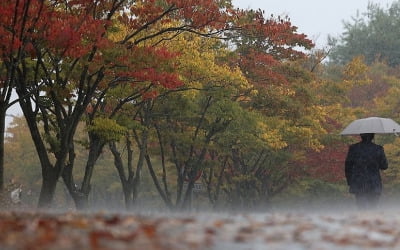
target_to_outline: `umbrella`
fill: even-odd
[[[388,134],[393,133],[393,134],[400,133],[400,125],[391,119],[390,118],[372,117],[367,118],[355,120],[348,125],[340,134],[343,135],[358,135],[364,133]]]

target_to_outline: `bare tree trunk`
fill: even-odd
[[[89,196],[91,189],[91,181],[95,165],[105,145],[97,135],[89,134],[90,140],[90,146],[88,158],[85,168],[85,172],[83,180],[80,189],[72,193],[71,194],[74,200],[77,209],[83,210],[88,208],[89,204]],[[74,185],[76,183],[71,183]],[[72,176],[72,171],[71,174]]]
[[[0,103],[0,193],[4,188],[4,148],[5,130],[6,130],[5,126],[6,112],[6,108],[2,107],[4,106],[4,103]]]
[[[141,182],[141,174],[143,167],[146,153],[147,149],[145,144],[147,143],[146,140],[143,140],[143,144],[138,147],[140,147],[140,151],[135,174],[133,181],[133,188],[132,199],[133,203],[135,203],[137,199],[139,193],[139,189]]]
[[[47,171],[46,173],[41,176],[43,176],[42,180],[42,184],[39,198],[38,205],[39,208],[50,208],[51,205],[53,200],[56,187],[58,179],[56,176],[58,174],[54,171]]]
[[[146,155],[146,160],[149,171],[157,190],[159,194],[169,209],[173,208],[173,205],[169,195],[168,196],[168,191],[166,183],[166,181],[163,176],[164,187],[166,190],[164,191],[161,186],[155,172],[149,155]]]
[[[109,147],[114,157],[114,164],[118,172],[122,187],[124,196],[125,204],[126,209],[128,210],[132,208],[133,202],[133,187],[134,173],[132,167],[132,163],[133,157],[132,159],[133,152],[130,146],[129,138],[126,138],[127,142],[127,148],[128,156],[127,169],[128,173],[127,175],[125,174],[124,165],[121,155],[116,146],[116,143],[114,142],[109,143]]]

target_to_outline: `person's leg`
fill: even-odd
[[[368,204],[369,208],[373,208],[371,209],[377,208],[380,198],[380,194],[374,193],[370,193],[372,194],[368,194]]]
[[[366,209],[368,206],[368,200],[366,194],[362,193],[356,193],[355,196],[356,200],[356,204],[358,208],[362,209]]]
[[[360,194],[356,194],[356,203],[358,208],[365,209],[372,209],[376,208],[379,202],[380,194],[372,193],[358,193]]]

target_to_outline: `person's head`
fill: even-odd
[[[369,142],[373,140],[374,138],[374,133],[362,133],[364,134],[360,134],[360,136],[363,142]]]

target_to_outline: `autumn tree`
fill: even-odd
[[[15,84],[14,79],[17,69],[16,65],[21,62],[24,56],[24,46],[23,41],[27,39],[29,35],[26,32],[32,24],[32,20],[26,17],[29,10],[28,6],[22,1],[3,1],[0,5],[0,87],[0,190],[2,190],[4,185],[4,141],[6,114],[7,110],[18,101],[17,100],[11,101],[12,94]]]
[[[58,179],[64,171],[65,165],[74,163],[74,157],[73,138],[80,119],[91,97],[95,92],[103,77],[102,68],[95,65],[93,69],[89,69],[89,63],[95,59],[96,48],[106,46],[104,35],[107,22],[118,9],[119,5],[112,6],[110,14],[105,20],[99,20],[96,16],[80,11],[89,10],[95,6],[87,3],[70,2],[70,7],[56,1],[51,5],[42,1],[24,1],[24,5],[29,11],[25,17],[33,22],[26,31],[30,36],[23,41],[25,48],[22,61],[18,65],[17,73],[14,80],[16,84],[16,90],[20,98],[20,105],[26,119],[41,163],[43,183],[39,199],[39,207],[46,207],[51,203]],[[39,130],[38,121],[43,123],[43,133]],[[89,80],[85,77],[90,71],[94,73]],[[82,9],[78,9],[75,4],[81,4]],[[76,70],[82,70],[79,77]]]
[[[103,136],[112,131],[115,127],[109,127],[110,131],[102,131],[96,130],[100,127],[106,127],[99,123],[96,124],[96,118],[100,121],[109,121],[121,112],[124,106],[128,106],[134,103],[140,108],[147,103],[146,99],[152,99],[163,89],[173,89],[182,84],[182,83],[174,73],[174,69],[178,64],[170,60],[176,57],[179,53],[170,53],[166,45],[170,43],[170,34],[163,34],[171,31],[175,32],[174,36],[184,31],[191,33],[190,27],[194,28],[193,25],[186,27],[172,27],[169,25],[152,24],[152,28],[148,28],[147,32],[159,34],[156,36],[138,33],[131,37],[128,42],[129,46],[133,43],[139,43],[127,53],[116,52],[124,60],[127,66],[135,68],[135,72],[129,72],[125,71],[121,74],[129,79],[133,79],[134,83],[129,87],[113,88],[113,91],[103,92],[95,98],[88,111],[89,137],[89,157],[83,182],[79,190],[72,190],[76,195],[72,195],[80,199],[87,199],[90,189],[90,180],[94,167],[95,162],[105,144],[109,142],[113,152],[115,152],[114,140],[109,140]],[[125,194],[131,193],[135,196],[138,183],[140,182],[140,170],[144,161],[139,161],[134,178],[127,177],[130,181],[126,180],[120,169],[120,164],[116,164],[121,180]],[[118,25],[120,29],[117,34],[109,34],[110,39],[120,42],[119,37],[123,40],[127,39],[129,32],[135,33],[132,26],[125,22],[126,15]],[[76,186],[71,178],[71,173],[69,177],[63,178],[69,183],[68,186],[72,188]],[[202,36],[213,36],[219,32],[206,31]],[[142,149],[147,145],[141,146],[139,142],[137,146]],[[153,45],[139,45],[145,42]],[[171,25],[179,25],[179,21]],[[125,185],[128,181],[131,185]],[[113,155],[117,158],[117,153]],[[72,172],[71,168],[68,172]]]
[[[8,52],[11,57],[16,57],[15,52],[21,50],[21,58],[16,65],[15,76],[11,79],[16,85],[21,107],[28,124],[41,164],[43,182],[39,202],[39,207],[46,207],[51,204],[58,179],[65,173],[70,176],[75,160],[74,143],[73,139],[79,122],[94,98],[103,95],[113,86],[123,83],[134,85],[138,81],[153,86],[170,86],[170,76],[161,69],[148,68],[136,56],[138,51],[148,50],[152,51],[158,49],[146,43],[147,39],[170,33],[170,39],[183,32],[191,32],[206,36],[217,35],[230,24],[226,19],[230,6],[230,2],[220,3],[213,1],[199,1],[195,3],[175,0],[158,2],[158,1],[137,2],[129,1],[100,1],[96,2],[84,1],[21,1],[21,8],[26,10],[23,21],[28,23],[21,32],[27,37],[15,43],[15,48]],[[129,29],[124,38],[118,42],[108,39],[107,33],[117,27],[115,23],[124,23]],[[172,25],[148,32],[150,28],[161,22]],[[38,127],[38,121],[43,124],[44,131],[42,134]],[[116,47],[121,49],[122,53],[112,54]],[[9,4],[8,10],[13,13],[14,7]],[[69,185],[74,182],[69,179],[65,182]],[[68,190],[75,191],[71,185]]]
[[[141,76],[138,72],[131,76],[128,72],[126,76],[135,78],[137,82],[141,82],[144,84],[142,85],[136,85],[137,88],[134,91],[138,89],[138,86],[143,86],[142,92],[148,88],[154,86],[154,79],[152,78],[143,78],[143,73],[144,73],[145,76],[149,76],[157,72],[157,71],[152,70],[157,67],[155,66],[151,66],[151,70],[145,69]],[[153,37],[147,41],[158,45],[153,48],[154,47],[143,47],[145,48],[140,47],[140,46],[136,48],[136,53],[140,53],[142,50],[145,56],[149,57],[143,60],[147,63],[147,68],[149,63],[151,64],[151,62],[148,58],[150,58],[149,55],[152,55],[151,49],[157,48],[158,47],[166,42],[162,42],[163,40],[168,41],[166,37],[164,36],[160,36],[160,39]],[[262,30],[264,27],[273,26],[281,27],[286,32],[294,32],[295,30],[287,23],[279,24],[279,22],[271,22],[267,21],[262,25],[260,26],[258,20],[259,16],[253,20],[251,19],[250,21],[254,23],[251,25],[254,25],[253,29],[258,29]],[[96,135],[98,137],[96,145],[98,145],[98,147],[91,147],[91,149],[96,148],[95,152],[100,152],[100,150],[104,145],[104,141],[100,143],[101,139],[99,136],[92,133],[91,138],[91,139],[95,139]],[[298,36],[294,36],[292,40],[290,41],[288,40],[292,47],[299,45],[299,44],[304,37],[304,35],[300,35]],[[80,191],[83,191],[85,197],[88,193],[90,189],[88,183],[90,182],[85,181]],[[93,170],[93,162],[95,162],[91,160],[90,166],[92,166],[92,167],[87,167],[88,171],[85,173],[89,173],[85,176],[85,180],[90,180],[90,175]],[[99,95],[100,98],[95,102],[95,106],[100,107],[104,104],[103,100],[106,100],[102,98],[107,96],[107,95]],[[279,43],[278,41],[279,39],[283,40],[288,39],[285,34],[279,38],[279,35],[273,38],[278,40],[271,42],[274,43]],[[190,183],[188,190],[185,195],[185,202],[189,201],[189,196],[191,188],[192,183]],[[267,29],[269,33],[267,34],[272,37],[276,31],[274,28],[270,28],[272,29]],[[137,61],[137,56],[135,59],[135,67],[138,68],[143,67],[139,64],[143,62],[138,60]],[[284,50],[278,46],[275,53],[281,53],[286,50]],[[299,53],[292,49],[294,48],[291,48],[286,51],[292,51],[290,54],[295,55]],[[154,92],[147,92],[145,96],[150,97],[152,93],[153,94],[157,95],[157,92],[152,91]],[[175,81],[177,81],[173,78],[167,78],[170,84]],[[140,103],[140,98],[136,97],[134,98],[137,98],[133,101]],[[67,183],[73,183],[70,178],[64,178],[67,179]],[[135,179],[136,181],[140,181],[137,179],[140,175],[136,174]],[[94,159],[98,157],[98,153],[94,153],[95,158],[91,158]],[[245,14],[249,14],[246,12],[239,12],[241,15]],[[249,27],[244,26],[240,27],[245,30]],[[70,184],[67,186],[74,187],[75,185]],[[168,86],[164,86],[162,82],[161,81],[161,86],[167,87],[168,89]],[[93,114],[96,114],[92,111],[90,112],[93,112],[90,116],[94,117]],[[141,167],[142,166],[138,166],[137,170],[139,171]],[[193,169],[189,171],[194,171],[194,174],[197,170]],[[160,57],[157,58],[159,58],[157,62],[159,65],[160,59],[159,61]],[[243,19],[247,22],[248,20],[246,20],[247,16]],[[205,156],[203,152],[202,158],[206,157]],[[266,20],[262,19],[262,23]],[[138,182],[134,182],[136,186]],[[213,33],[208,33],[209,36]],[[111,148],[115,150],[114,146]],[[249,13],[254,14],[255,13],[251,12]],[[127,27],[123,27],[124,30]],[[165,56],[168,53],[164,53]],[[139,58],[144,58],[140,56],[139,56]],[[199,76],[200,78],[205,76]],[[133,97],[136,94],[132,94]],[[119,154],[113,154],[116,156]],[[141,147],[145,146],[146,145],[142,145]],[[227,35],[233,35],[231,34],[227,33],[229,34]],[[208,140],[212,139],[210,137]],[[126,182],[126,180],[124,181],[121,182]],[[124,100],[128,100],[130,99],[126,99]],[[87,179],[86,177],[87,175],[88,177]],[[122,178],[122,180],[126,179]],[[71,174],[68,175],[72,176]],[[166,49],[165,52],[167,52]],[[210,143],[210,141],[207,142]],[[159,41],[156,40],[158,39]]]
[[[7,156],[5,159],[5,167],[7,171],[5,186],[9,190],[10,186],[22,185],[22,202],[24,206],[29,206],[33,208],[37,203],[37,198],[40,192],[41,182],[40,163],[27,125],[24,117],[15,116],[7,128],[5,144],[5,152]],[[118,176],[112,167],[113,162],[111,153],[107,152],[103,152],[102,157],[97,161],[96,170],[92,177],[93,186],[91,192],[90,201],[93,206],[110,207],[108,201],[113,200],[113,206],[117,208],[123,204],[120,201],[121,193],[118,180]],[[82,121],[78,127],[74,140],[77,142],[76,149],[76,158],[75,177],[81,179],[84,174],[84,164],[88,158],[88,153],[84,141],[87,135],[85,124]],[[75,206],[68,191],[64,185],[58,185],[55,199],[57,208],[69,208]]]
[[[312,42],[303,34],[296,33],[297,28],[293,26],[287,18],[278,17],[269,19],[263,19],[256,25],[250,25],[245,29],[240,31],[238,37],[234,42],[239,56],[233,63],[239,66],[253,87],[250,92],[256,93],[241,104],[251,110],[256,110],[263,115],[267,127],[278,134],[285,145],[278,153],[273,147],[269,148],[261,147],[248,154],[245,147],[239,150],[232,150],[231,163],[237,176],[230,179],[237,181],[238,197],[246,197],[239,192],[241,181],[248,184],[258,181],[266,193],[261,197],[265,200],[280,192],[288,186],[302,170],[292,163],[301,158],[307,150],[317,150],[322,148],[321,139],[326,132],[322,125],[325,115],[325,110],[320,106],[313,90],[315,86],[315,77],[299,60],[306,58],[306,54],[296,49],[302,47],[307,50],[313,47]],[[247,18],[262,18],[262,13],[253,12]],[[253,182],[248,182],[250,173]],[[258,25],[266,27],[260,30]],[[242,204],[246,204],[246,200],[241,200]],[[251,173],[251,169],[258,170]],[[255,186],[254,190],[261,189]]]
[[[222,92],[218,91],[218,86],[224,82],[215,76],[209,80],[205,78],[207,85],[198,79],[197,87],[203,90],[198,93],[192,91],[188,92],[200,101],[188,101],[186,97],[188,93],[177,94],[178,103],[183,103],[182,107],[191,107],[182,111],[168,110],[168,103],[172,98],[163,101],[162,112],[165,116],[164,120],[158,120],[158,124],[160,151],[164,153],[163,159],[168,160],[168,151],[173,156],[172,161],[177,170],[177,199],[175,204],[183,201],[183,207],[190,196],[190,188],[199,171],[207,172],[203,176],[211,202],[216,201],[222,185],[230,185],[230,190],[224,189],[232,199],[236,194],[252,190],[263,194],[253,199],[258,199],[268,192],[265,183],[271,186],[268,191],[281,189],[270,184],[271,173],[267,169],[279,171],[277,167],[281,163],[272,161],[275,153],[275,159],[280,158],[274,150],[288,146],[287,142],[294,144],[307,137],[308,146],[317,148],[319,144],[317,138],[309,137],[312,133],[308,126],[314,126],[319,131],[323,132],[319,124],[320,113],[307,102],[313,99],[302,85],[310,79],[305,71],[289,63],[281,63],[288,59],[295,60],[305,55],[293,48],[302,45],[309,49],[313,44],[303,35],[295,33],[296,29],[287,21],[271,19],[264,19],[261,12],[248,11],[241,21],[244,28],[231,33],[241,54],[237,61],[227,55],[216,60],[216,62],[232,62],[228,65],[234,68],[239,66],[251,84],[243,88],[228,83]],[[294,117],[287,113],[287,120],[280,119],[283,110],[291,110],[290,107],[310,116],[302,117],[298,115]],[[184,196],[181,195],[184,177],[189,183]],[[195,77],[200,70],[191,70],[185,76]],[[256,106],[260,98],[267,99],[261,108]],[[272,105],[272,96],[283,101]],[[250,196],[242,195],[243,204],[249,201]],[[257,177],[265,177],[262,184],[257,184]],[[232,176],[226,176],[227,166],[229,166]],[[163,197],[169,197],[168,189],[164,189]],[[307,127],[302,127],[299,121],[307,121]],[[293,133],[283,132],[288,126]],[[249,185],[243,185],[239,182],[247,180]],[[290,88],[288,83],[299,82]],[[165,170],[163,170],[163,181],[165,181]],[[189,111],[197,110],[198,114]],[[278,80],[277,86],[272,85]]]
[[[114,86],[93,97],[93,99],[86,111],[84,120],[87,125],[88,139],[87,143],[89,152],[85,167],[85,173],[79,188],[75,188],[79,186],[73,179],[73,168],[67,168],[64,173],[63,177],[78,207],[87,207],[88,198],[91,188],[91,180],[97,159],[103,151],[105,145],[109,144],[113,145],[117,141],[124,136],[131,123],[135,122],[136,116],[148,99],[157,95],[157,91],[164,88],[169,89],[183,84],[173,73],[174,64],[171,58],[175,58],[176,54],[168,52],[164,47],[156,48],[143,47],[135,49],[135,56],[129,57],[133,60],[129,63],[135,64],[136,71],[135,84],[129,85]],[[117,122],[121,116],[124,121],[121,126]],[[131,110],[131,113],[127,114],[127,110]],[[165,71],[159,74],[158,71]],[[147,81],[147,77],[152,78]],[[158,81],[156,85],[153,81]],[[139,55],[142,59],[138,59]],[[134,180],[138,180],[137,176]]]
[[[171,208],[178,208],[189,205],[189,196],[192,186],[183,187],[184,182],[189,176],[202,170],[201,163],[206,156],[207,148],[215,135],[226,128],[220,124],[226,114],[210,115],[210,110],[214,110],[218,104],[229,101],[229,94],[232,88],[246,85],[246,81],[237,69],[231,69],[222,63],[217,63],[216,57],[228,52],[219,41],[200,38],[192,34],[185,34],[175,40],[173,44],[164,43],[172,51],[181,52],[174,63],[178,65],[177,71],[185,84],[173,90],[164,89],[159,91],[158,95],[151,96],[141,104],[136,102],[137,109],[131,109],[130,113],[121,112],[118,119],[128,130],[130,137],[125,138],[122,145],[126,148],[127,157],[124,164],[117,144],[111,143],[110,148],[114,155],[117,167],[124,189],[130,195],[126,198],[128,204],[135,201],[140,183],[140,174],[142,167],[146,164],[157,190],[167,206]],[[132,117],[133,121],[124,122],[122,115]],[[137,156],[135,162],[131,161],[133,152]],[[175,170],[171,171],[171,164]],[[157,165],[153,162],[162,162]],[[221,127],[213,131],[217,126]],[[176,180],[170,182],[171,178]],[[230,105],[225,103],[226,107]]]

